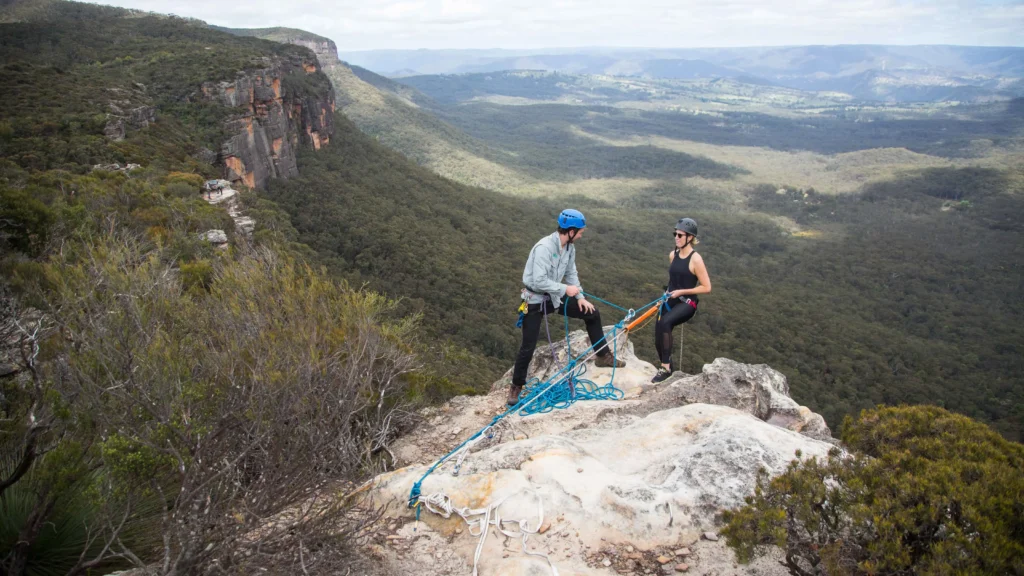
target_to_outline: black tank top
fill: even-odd
[[[680,289],[690,289],[695,288],[698,284],[698,278],[689,268],[690,260],[695,252],[693,251],[685,258],[679,257],[679,250],[676,250],[675,257],[672,262],[669,269],[669,281],[668,288],[669,292]],[[696,303],[699,299],[695,294],[687,296]]]

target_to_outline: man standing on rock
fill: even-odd
[[[591,343],[598,347],[595,366],[623,368],[624,362],[615,359],[604,340],[604,334],[599,311],[586,299],[579,282],[575,261],[575,241],[580,239],[585,231],[586,223],[584,215],[576,209],[566,209],[558,216],[558,230],[538,241],[531,250],[523,275],[523,298],[527,307],[522,322],[522,343],[515,364],[507,404],[512,407],[518,403],[538,339],[540,327],[545,315],[553,312],[584,320]],[[562,297],[568,298],[563,306]]]

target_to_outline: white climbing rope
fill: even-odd
[[[486,426],[478,437],[465,443],[461,449],[457,453],[457,458],[452,473],[453,476],[458,476],[464,461],[473,446],[485,440],[489,440],[493,438],[493,426]]]
[[[508,495],[483,508],[456,507],[449,497],[440,492],[420,497],[419,501],[430,511],[447,519],[456,514],[466,521],[470,535],[478,537],[478,543],[475,551],[472,576],[478,576],[478,565],[488,533],[491,527],[508,537],[521,539],[523,552],[529,555],[543,558],[547,563],[553,576],[559,576],[558,570],[546,554],[539,552],[532,552],[527,549],[527,542],[530,534],[537,534],[543,523],[543,510],[542,499],[533,489],[525,488]],[[502,519],[499,510],[506,500],[523,493],[531,495],[537,500],[537,524],[531,528],[528,519]],[[505,524],[517,524],[518,530],[506,530]]]

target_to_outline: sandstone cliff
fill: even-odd
[[[678,374],[657,386],[648,383],[656,368],[633,355],[631,343],[618,342],[626,367],[615,372],[614,382],[626,395],[619,401],[585,401],[545,414],[507,417],[467,455],[457,475],[449,462],[426,478],[422,487],[425,502],[433,494],[434,511],[422,509],[420,523],[406,505],[410,489],[431,463],[491,421],[503,408],[508,377],[498,381],[487,396],[459,397],[440,407],[424,409],[420,426],[394,444],[392,451],[399,469],[377,478],[366,493],[375,506],[385,506],[389,521],[369,549],[396,573],[417,572],[452,576],[473,573],[474,557],[480,575],[596,575],[677,573],[785,575],[785,571],[770,557],[742,567],[715,534],[722,510],[740,505],[753,489],[759,469],[778,475],[793,458],[823,457],[834,447],[830,432],[821,417],[789,399],[786,378],[766,365],[744,365],[723,358],[704,366],[701,375]],[[542,378],[554,370],[550,351],[539,348],[530,375]],[[589,365],[585,376],[599,385],[607,383],[612,371]],[[571,335],[574,353],[588,345],[583,331]],[[479,523],[467,526],[460,516],[459,508]],[[554,345],[561,362],[567,357],[564,343]],[[490,535],[480,536],[489,522]]]
[[[316,56],[321,66],[325,67],[340,63],[337,53],[337,47],[333,40],[324,38],[320,39],[300,38],[287,38],[285,42],[305,47],[311,50]]]
[[[333,133],[334,93],[315,58],[276,58],[263,69],[241,72],[233,81],[203,83],[200,96],[239,109],[239,114],[227,122],[225,127],[229,137],[222,146],[218,159],[224,166],[225,179],[254,188],[264,188],[269,178],[286,178],[298,175],[296,155],[299,146],[310,146],[317,149],[328,144]]]

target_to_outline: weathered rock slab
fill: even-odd
[[[755,365],[743,364],[724,358],[718,358],[713,363],[705,365],[701,374],[670,381],[669,386],[679,391],[686,402],[699,402],[731,406],[746,411],[771,424],[798,432],[813,438],[831,441],[831,432],[823,418],[806,407],[798,405],[789,395],[788,383],[784,375],[765,364]]]
[[[824,457],[833,446],[766,423],[745,412],[724,406],[694,404],[655,412],[619,429],[582,429],[503,443],[469,455],[459,476],[452,476],[450,467],[436,471],[423,482],[423,494],[444,493],[459,507],[480,508],[508,497],[497,512],[504,520],[524,521],[535,530],[545,518],[551,519],[551,532],[568,533],[563,547],[583,555],[560,559],[559,572],[590,573],[584,551],[601,547],[606,542],[628,542],[642,551],[664,549],[669,558],[679,546],[696,542],[722,509],[739,505],[753,490],[759,468],[776,475],[800,452],[805,457]],[[373,494],[375,503],[388,505],[388,515],[399,519],[410,515],[406,506],[409,490],[427,466],[412,466],[378,478]],[[421,518],[435,530],[455,539],[456,548],[471,559],[477,540],[455,531],[464,526],[459,519],[447,520],[425,511]],[[537,560],[515,554],[503,561],[501,571],[480,573],[529,574],[538,568]],[[500,538],[485,541],[485,557],[500,557],[505,550]],[[538,499],[543,507],[543,519],[538,513]]]
[[[625,394],[619,401],[585,401],[545,414],[507,416],[467,452],[457,471],[455,458],[428,476],[422,484],[423,501],[444,495],[454,508],[491,509],[491,518],[500,517],[507,530],[519,526],[532,533],[523,545],[521,538],[490,535],[483,542],[479,574],[549,574],[548,560],[563,574],[673,573],[683,557],[688,571],[726,570],[743,574],[780,575],[786,573],[771,559],[734,570],[735,558],[724,542],[702,539],[703,533],[716,534],[721,511],[739,505],[752,493],[759,470],[780,474],[794,458],[825,457],[834,442],[820,417],[790,399],[784,376],[766,366],[750,366],[719,358],[697,375],[679,374],[658,386],[649,384],[655,367],[636,357],[626,337],[616,341],[617,354],[627,365],[615,371],[614,382]],[[479,539],[457,514],[447,520],[425,509],[418,524],[406,504],[411,487],[434,461],[450,451],[505,410],[504,396],[512,374],[507,373],[486,396],[456,397],[444,405],[423,410],[421,424],[391,447],[399,470],[379,476],[366,492],[368,503],[385,508],[391,526],[407,523],[379,544],[378,556],[396,571],[432,568],[438,574],[470,574]],[[544,380],[559,371],[569,356],[564,340],[537,349],[529,376]],[[597,369],[590,363],[585,377],[603,385],[612,377],[611,369]],[[573,357],[590,345],[584,331],[569,335]]]
[[[228,240],[227,236],[224,230],[214,229],[200,234],[201,238],[215,245],[227,244]]]

